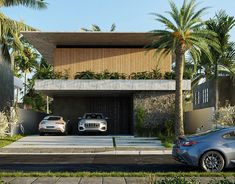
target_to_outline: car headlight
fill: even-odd
[[[80,125],[84,125],[86,123],[84,121],[80,121],[79,124]]]
[[[41,125],[45,124],[46,122],[45,121],[41,121],[40,124]]]
[[[107,122],[101,122],[101,124],[106,125],[107,125]]]

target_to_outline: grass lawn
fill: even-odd
[[[147,172],[0,172],[0,177],[148,177],[152,176],[157,177],[204,177],[235,177],[235,172],[226,172],[216,173],[196,172],[170,172],[166,173],[162,172],[155,173]]]
[[[23,137],[24,136],[19,135],[15,135],[11,137],[9,136],[5,137],[1,137],[0,140],[0,148],[1,148],[10,144],[14,142]]]

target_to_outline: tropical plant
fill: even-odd
[[[0,40],[1,50],[2,56],[4,60],[9,61],[11,60],[10,54],[10,50],[13,50],[13,52],[16,50],[20,50],[22,46],[20,40],[20,31],[30,31],[35,30],[35,29],[27,25],[22,22],[19,22],[11,19],[6,16],[1,12],[0,13],[0,27],[1,25]],[[0,8],[7,7],[17,6],[21,5],[27,7],[39,9],[47,8],[47,4],[42,0],[0,0]]]
[[[136,119],[135,123],[136,122],[135,126],[136,132],[138,135],[138,136],[142,136],[144,134],[145,130],[144,124],[145,122],[146,116],[146,112],[144,108],[140,106],[138,106],[137,108],[136,106],[135,115],[135,121]]]
[[[218,108],[215,114],[215,120],[216,124],[218,124],[224,126],[234,126],[235,124],[235,106],[226,105],[228,106]]]
[[[84,71],[80,72],[79,73],[78,71],[74,77],[74,79],[95,79],[95,73],[89,70]]]
[[[198,66],[204,69],[202,70],[201,70],[205,77],[214,79],[215,85],[214,94],[215,92],[215,103],[214,105],[217,110],[218,108],[219,97],[218,86],[218,77],[225,74],[234,77],[235,54],[235,43],[231,42],[230,41],[230,34],[229,34],[231,30],[235,25],[235,18],[232,16],[227,15],[225,11],[220,11],[220,12],[216,14],[214,18],[211,19],[206,22],[206,30],[213,31],[216,33],[216,39],[218,40],[219,46],[216,50],[212,47],[211,46],[210,51],[212,56],[212,60],[210,60],[203,54],[202,54],[198,64],[200,65]]]
[[[17,51],[14,56],[14,70],[16,71],[20,71],[23,75],[24,73],[24,95],[26,94],[27,88],[26,90],[27,77],[27,73],[31,73],[36,66],[37,65],[37,61],[39,57],[39,55],[35,50],[35,49],[31,47],[28,43],[23,43],[23,48],[21,51]]]
[[[102,31],[100,27],[98,25],[94,24],[91,26],[91,29],[83,28],[81,28],[81,31],[84,32],[101,32]],[[110,32],[114,32],[116,30],[116,26],[114,22],[111,26],[110,31]]]
[[[156,13],[152,14],[156,17],[156,20],[162,23],[167,28],[164,30],[152,30],[152,36],[156,38],[148,47],[152,49],[156,49],[156,53],[160,55],[160,57],[165,56],[173,52],[175,54],[176,74],[175,106],[175,134],[177,138],[180,135],[184,135],[183,114],[183,100],[182,83],[184,70],[185,54],[190,53],[192,57],[196,60],[198,60],[202,52],[211,60],[212,59],[208,45],[212,47],[217,48],[218,44],[215,39],[215,35],[216,35],[213,31],[200,29],[204,22],[201,19],[202,14],[205,13],[206,7],[201,9],[197,10],[197,5],[195,0],[188,1],[184,0],[182,7],[178,9],[175,3],[171,0],[170,3],[171,11],[166,13],[169,14],[173,21],[162,15]]]

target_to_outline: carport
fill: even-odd
[[[132,94],[127,92],[126,93],[110,92],[95,92],[97,93],[90,92],[82,93],[77,92],[76,94],[64,94],[62,95],[58,94],[54,94],[53,98],[54,98],[53,102],[52,109],[53,114],[60,115],[64,117],[65,119],[70,120],[69,131],[70,134],[78,134],[77,126],[78,124],[78,118],[89,112],[102,113],[106,117],[108,117],[108,130],[107,135],[129,135],[133,134],[132,105]]]
[[[77,134],[78,117],[82,116],[85,113],[93,112],[102,113],[109,118],[108,123],[108,135],[134,135],[134,111],[137,99],[139,103],[143,103],[146,97],[137,94],[144,92],[150,94],[148,98],[153,101],[159,98],[168,99],[168,96],[164,97],[164,95],[172,94],[175,89],[175,80],[37,80],[35,83],[35,90],[40,91],[49,96],[53,97],[52,111],[54,115],[61,115],[68,120],[70,120],[70,134]],[[183,81],[183,88],[186,90],[190,89],[191,81]],[[161,109],[157,115],[161,117],[166,114],[162,113]],[[152,92],[156,93],[154,98],[151,97]]]

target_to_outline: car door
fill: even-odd
[[[223,135],[223,139],[224,138],[226,143],[226,147],[230,148],[231,151],[228,153],[229,158],[231,158],[232,162],[235,163],[235,131],[230,131],[232,132],[229,132]]]

